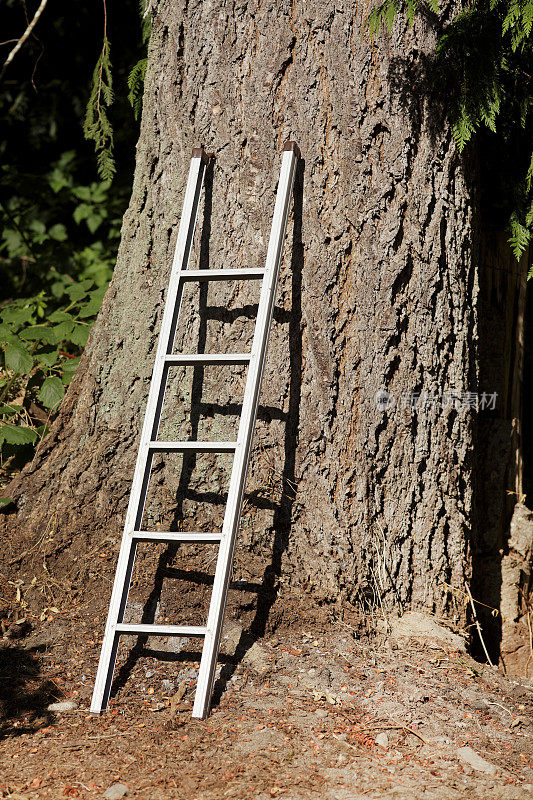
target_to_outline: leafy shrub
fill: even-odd
[[[107,182],[93,182],[86,186],[76,182],[76,161],[73,152],[66,152],[45,176],[19,176],[19,193],[0,206],[0,268],[12,297],[0,303],[0,460],[1,478],[4,483],[33,456],[36,447],[48,430],[74,373],[111,277],[120,235],[121,216],[125,206],[127,189],[121,190]],[[2,182],[13,188],[14,176],[4,167]],[[0,507],[8,501],[0,499]]]

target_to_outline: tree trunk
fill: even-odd
[[[32,575],[31,560],[43,548],[53,575],[76,577],[73,560],[95,553],[120,533],[130,486],[191,151],[199,143],[217,156],[207,184],[192,267],[262,266],[265,256],[282,144],[288,137],[297,141],[302,153],[269,348],[237,557],[236,571],[273,582],[275,576],[323,601],[422,607],[464,619],[464,586],[470,571],[474,412],[461,398],[477,389],[477,237],[471,185],[438,105],[424,90],[423,68],[436,46],[435,22],[420,19],[412,28],[397,21],[390,37],[362,37],[363,10],[344,0],[314,3],[267,0],[236,4],[161,0],[155,7],[133,195],[125,218],[117,268],[76,376],[50,434],[33,462],[11,486],[19,511],[6,519],[11,559],[40,545],[11,568]],[[184,464],[168,456],[154,467],[146,525],[211,527],[220,517],[230,464],[222,457],[199,457]],[[242,390],[242,373],[214,368],[176,372],[166,399],[164,436],[230,436]],[[256,287],[217,283],[185,298],[177,347],[246,351],[251,339]],[[89,566],[86,577],[95,592],[102,573]],[[386,388],[393,405],[377,397]],[[107,580],[114,569],[114,557],[107,564]],[[107,597],[108,583],[97,591]]]

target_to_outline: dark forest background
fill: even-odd
[[[4,71],[0,85],[0,333],[6,368],[0,372],[0,436],[3,482],[31,456],[41,440],[73,374],[111,275],[119,242],[122,217],[130,195],[138,130],[139,107],[133,108],[128,76],[136,72],[136,97],[142,89],[142,63],[146,50],[146,36],[138,3],[130,0],[119,3],[95,4],[63,3],[46,6],[32,34]],[[105,110],[113,129],[113,156],[115,172],[112,180],[103,180],[98,165],[98,144],[84,136],[84,124],[95,83],[93,73],[99,65],[106,34],[113,75],[113,100]],[[3,5],[0,58],[3,64],[39,6],[11,0]]]

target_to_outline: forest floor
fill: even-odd
[[[0,797],[16,800],[116,797],[162,800],[312,799],[337,800],[392,798],[399,800],[479,798],[486,800],[524,800],[533,796],[533,681],[506,678],[500,670],[480,664],[466,654],[460,639],[430,620],[410,616],[412,632],[398,624],[372,633],[356,622],[337,621],[307,607],[303,621],[301,609],[258,640],[251,639],[231,616],[226,623],[217,701],[207,721],[190,720],[197,661],[186,640],[150,641],[160,657],[125,638],[119,656],[118,689],[105,716],[90,716],[88,709],[97,662],[104,607],[96,611],[94,597],[91,603],[74,602],[64,611],[51,610],[47,619],[10,625],[0,645],[1,705]],[[71,701],[69,711],[48,711],[49,703]]]

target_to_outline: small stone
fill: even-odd
[[[259,644],[255,642],[246,653],[243,659],[243,663],[257,673],[260,677],[264,677],[268,673],[270,666],[266,650]]]
[[[483,758],[471,748],[469,746],[465,746],[457,749],[456,751],[458,758],[468,765],[473,769],[488,774],[494,774],[497,770],[496,766]]]
[[[163,692],[168,693],[174,690],[175,685],[173,681],[166,679],[164,679],[161,684],[161,689],[162,687]]]
[[[465,639],[461,636],[452,632],[437,622],[435,618],[428,614],[420,612],[407,612],[401,617],[391,622],[392,632],[394,638],[430,639],[445,645],[453,650],[464,652],[466,649]]]
[[[72,701],[63,701],[49,704],[46,710],[60,713],[76,710],[78,706],[76,702]]]
[[[315,711],[316,716],[323,718],[327,717],[328,715],[327,711],[325,709],[319,708]]]
[[[103,793],[103,797],[107,800],[119,800],[126,795],[129,791],[129,787],[122,783],[118,783],[111,786]]]
[[[375,740],[376,744],[384,749],[388,749],[389,742],[387,734],[384,732],[378,734],[375,738]]]

